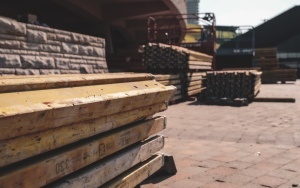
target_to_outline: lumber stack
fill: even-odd
[[[276,83],[279,81],[283,83],[287,82],[288,81],[293,81],[293,82],[297,80],[297,70],[295,69],[280,69],[279,66],[279,62],[277,56],[277,49],[275,48],[261,48],[255,50],[255,54],[254,61],[261,69],[263,73],[262,76],[262,82],[265,83]]]
[[[283,83],[291,81],[291,82],[295,82],[297,79],[297,69],[273,69],[271,70],[263,70],[262,78],[262,82],[265,83],[276,83],[279,81]]]
[[[175,102],[179,100],[198,95],[203,92],[205,88],[204,86],[204,82],[206,74],[206,73],[193,72],[191,73],[171,74],[159,74],[155,75],[155,80],[166,86],[172,85],[176,87],[177,89],[174,95],[170,100],[170,102]]]
[[[183,84],[184,92],[185,93],[187,97],[196,96],[204,92],[205,88],[206,73],[200,72],[191,72],[182,75],[183,80]]]
[[[155,136],[158,132],[164,129],[166,125],[166,118],[161,116],[155,117],[154,114],[167,109],[167,102],[175,92],[175,88],[171,86],[165,86],[155,81],[153,75],[149,74],[121,74],[82,75],[12,76],[0,77],[0,165],[1,169],[0,176],[0,187],[99,187],[107,183],[133,187],[159,169],[163,164],[163,155],[157,155],[156,152],[163,148],[165,139],[161,136]],[[120,181],[121,174],[126,177]]]
[[[263,70],[274,69],[278,69],[279,67],[279,62],[277,56],[277,49],[275,48],[257,48],[259,49],[255,49],[255,53],[254,60],[258,66],[259,67]]]
[[[168,86],[172,85],[176,87],[176,91],[172,98],[171,98],[169,102],[174,102],[183,99],[182,82],[182,78],[180,74],[156,74],[155,76],[155,80],[163,85]]]
[[[154,43],[150,43],[144,46],[143,58],[143,62],[147,69],[155,71],[160,70],[160,71],[165,70],[165,72],[175,71],[182,70],[197,71],[201,70],[203,71],[207,70],[211,70],[212,64],[212,56],[190,50],[186,48],[164,44],[158,43],[159,44]]]
[[[259,92],[261,84],[261,72],[257,71],[213,71],[211,72],[207,72],[206,89],[205,96],[206,94],[206,102],[209,104],[242,105],[246,105],[254,99],[254,98]]]

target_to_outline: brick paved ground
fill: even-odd
[[[196,102],[191,101],[170,106],[169,109],[161,114],[167,116],[168,120],[167,125],[167,129],[162,132],[166,137],[166,144],[162,152],[173,155],[178,172],[173,176],[156,176],[145,182],[140,186],[143,188],[162,187],[181,188],[185,187],[192,188],[200,187],[207,188],[228,188],[243,187],[247,188],[266,187],[277,187],[281,188],[296,187],[300,187],[300,107],[299,103],[300,99],[300,80],[295,84],[285,84],[263,85],[259,97],[289,97],[296,98],[296,103],[253,103],[246,107],[211,106],[201,105]]]

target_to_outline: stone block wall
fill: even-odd
[[[0,16],[0,75],[14,74],[17,75],[28,75],[51,74],[60,74],[101,73],[108,72],[105,56],[105,40],[101,38],[45,27],[17,22],[16,20],[5,18]]]

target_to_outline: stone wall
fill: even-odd
[[[107,72],[107,65],[105,57],[105,40],[101,38],[64,31],[51,28],[28,24],[21,23],[9,18],[0,17],[0,75],[5,75],[9,74],[22,75],[55,74],[68,74],[91,73],[100,73]]]

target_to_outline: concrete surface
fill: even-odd
[[[181,188],[185,187],[190,188],[195,188],[199,187],[208,188],[229,188],[242,187],[246,188],[267,187],[277,187],[281,188],[296,187],[300,187],[300,107],[299,103],[300,99],[300,79],[294,84],[284,84],[262,85],[260,93],[258,97],[283,97],[296,98],[296,103],[267,103],[255,102],[246,107],[212,106],[203,105],[195,101],[192,101],[171,105],[168,110],[160,114],[167,116],[167,129],[162,132],[166,139],[166,143],[162,152],[173,155],[178,172],[173,176],[155,176],[144,182],[140,187],[144,188],[161,187]]]

